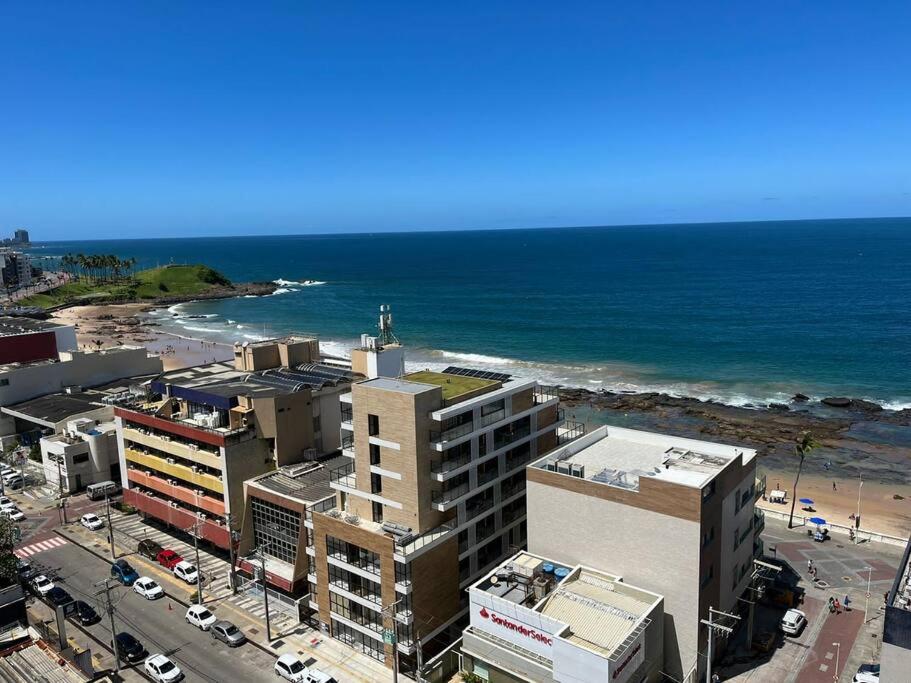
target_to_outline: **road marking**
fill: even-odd
[[[39,553],[48,550],[67,544],[66,540],[58,537],[54,537],[45,541],[37,542],[14,550],[15,555],[23,559]]]

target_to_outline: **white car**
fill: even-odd
[[[17,504],[6,496],[2,496],[0,499],[0,510],[6,511],[5,510],[17,508]]]
[[[13,521],[22,521],[27,517],[18,508],[12,507],[0,511],[0,513],[8,518]]]
[[[88,513],[83,515],[80,520],[81,525],[93,531],[103,528],[103,522],[98,516],[92,513]]]
[[[205,607],[201,605],[193,605],[187,611],[186,618],[187,623],[194,625],[205,631],[209,629],[218,619]]]
[[[807,621],[805,613],[800,610],[794,609],[789,609],[783,617],[780,623],[780,628],[785,634],[797,636],[806,625]]]
[[[152,579],[148,577],[141,577],[133,583],[133,588],[135,592],[149,600],[154,600],[164,596],[164,592],[161,586]]]
[[[162,654],[155,654],[146,659],[144,667],[146,672],[152,679],[161,683],[173,683],[181,680],[184,676],[183,672],[167,657]]]
[[[853,683],[880,683],[880,664],[862,664],[853,678]]]
[[[39,575],[32,580],[32,583],[36,591],[41,595],[46,595],[49,591],[55,587],[55,585],[49,578],[44,575]]]
[[[172,571],[175,576],[183,580],[189,584],[195,584],[199,578],[199,574],[197,568],[189,562],[183,560],[174,566]]]
[[[308,674],[309,670],[298,657],[291,654],[282,654],[276,661],[274,667],[274,672],[280,677],[292,683],[301,683],[305,681]]]

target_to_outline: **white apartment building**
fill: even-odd
[[[752,573],[754,557],[762,551],[757,537],[763,525],[762,513],[755,510],[755,450],[622,428],[605,426],[555,450],[527,468],[528,550],[540,556],[562,558],[567,562],[616,572],[628,580],[665,596],[664,655],[666,672],[677,680],[693,681],[705,666],[706,627],[700,624],[712,608],[730,612],[739,610],[738,597],[746,590]]]
[[[660,680],[663,663],[664,621],[662,596],[626,583],[621,577],[580,565],[569,566],[526,552],[519,552],[469,587],[470,625],[464,630],[461,649],[463,670],[489,680],[512,683],[534,682],[585,683],[596,681],[651,683]]]
[[[72,493],[85,489],[89,484],[105,481],[120,481],[119,455],[115,422],[111,421],[100,423],[86,418],[69,421],[64,432],[45,437],[40,440],[42,463],[46,481],[51,484],[57,483],[62,491]]]

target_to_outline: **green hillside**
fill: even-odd
[[[48,292],[33,295],[20,301],[19,305],[49,308],[64,305],[92,304],[111,302],[138,302],[177,298],[191,298],[197,296],[208,296],[223,292],[232,287],[232,283],[220,273],[204,265],[171,265],[140,271],[129,277],[121,278],[117,281],[91,280],[84,278],[64,285]]]

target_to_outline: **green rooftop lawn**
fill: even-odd
[[[137,272],[133,278],[125,278],[119,282],[91,282],[85,279],[68,283],[50,291],[30,296],[20,301],[20,305],[48,308],[65,304],[90,304],[108,301],[142,301],[162,298],[194,296],[204,294],[218,287],[230,286],[230,281],[215,270],[202,265],[171,265]]]
[[[497,385],[496,381],[430,371],[415,372],[405,375],[404,379],[414,382],[441,386],[444,400],[449,401],[466,394]]]

